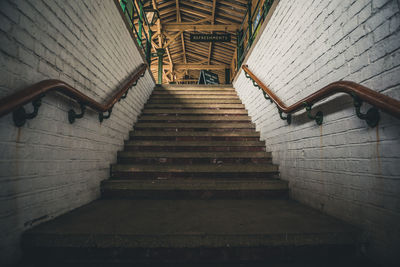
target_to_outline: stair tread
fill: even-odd
[[[234,90],[233,86],[221,85],[195,85],[191,84],[189,85],[167,85],[157,86],[153,89],[158,90],[203,90],[213,90],[211,89],[220,90]]]
[[[271,158],[271,152],[257,152],[259,151],[249,152],[244,151],[238,152],[185,152],[187,151],[181,152],[176,152],[170,151],[172,152],[158,151],[121,151],[117,153],[121,157],[131,157],[144,158],[149,157],[154,158],[152,157],[159,158]]]
[[[144,115],[140,117],[139,121],[148,120],[152,121],[155,120],[166,120],[187,121],[236,121],[246,121],[251,122],[251,120],[249,116],[218,116],[218,115],[200,116],[160,116]]]
[[[237,96],[236,91],[232,90],[233,91],[221,90],[223,91],[213,90],[177,90],[173,91],[159,90],[154,90],[153,93],[153,95],[174,95],[172,96],[179,95],[232,95]]]
[[[181,173],[191,172],[202,173],[267,173],[271,172],[274,173],[278,172],[278,166],[270,164],[206,164],[189,164],[184,165],[168,164],[149,165],[135,164],[113,164],[112,167],[112,172],[158,172]]]
[[[125,145],[130,146],[259,146],[264,147],[265,143],[261,141],[185,141],[165,140],[167,141],[161,140],[162,141],[156,140],[129,140],[125,141]]]
[[[239,100],[239,97],[236,95],[216,95],[212,94],[210,95],[204,94],[198,95],[200,94],[189,94],[169,95],[164,95],[158,94],[160,95],[152,95],[150,99],[175,99],[177,100],[184,99],[228,99]]]
[[[223,114],[221,115],[230,114],[246,114],[247,116],[247,111],[244,109],[225,109],[221,110],[215,109],[173,109],[159,108],[161,109],[146,108],[148,109],[144,109],[142,114],[169,114],[167,113],[174,114],[195,114],[199,115],[206,114]]]
[[[254,124],[252,123],[248,123],[238,122],[240,123],[232,122],[228,122],[206,123],[201,123],[197,122],[191,123],[186,123],[188,122],[182,123],[156,122],[137,122],[134,127],[152,127],[173,128],[254,128]]]
[[[242,102],[238,99],[231,99],[233,98],[227,99],[215,99],[185,98],[178,99],[176,98],[162,98],[164,99],[158,98],[152,98],[146,103],[149,104],[242,104]]]
[[[157,179],[153,180],[147,179],[140,179],[122,180],[110,179],[102,182],[102,187],[111,190],[115,189],[122,190],[288,190],[288,184],[286,181],[278,180],[254,179],[237,179],[233,180],[229,179],[205,179],[197,178],[195,179],[162,179],[164,180]]]
[[[160,107],[163,108],[204,108],[213,109],[217,108],[220,109],[229,108],[229,109],[236,108],[243,109],[246,107],[242,104],[212,104],[202,103],[204,104],[198,103],[188,103],[184,104],[176,103],[164,104],[162,103],[158,104],[154,104],[148,103],[150,104],[145,104],[145,107],[148,108]]]
[[[37,246],[46,247],[128,247],[132,248],[137,247],[170,247],[224,247],[228,245],[232,247],[274,246],[291,245],[330,244],[343,244],[354,243],[358,233],[356,229],[349,225],[292,201],[288,200],[125,200],[114,199],[110,200],[98,200],[27,231],[24,236],[24,243],[33,247]]]
[[[197,132],[193,131],[175,132],[168,132],[152,131],[139,130],[135,131],[130,131],[130,136],[166,136],[189,137],[260,137],[259,133],[255,131],[248,131],[226,132],[211,132],[205,131]]]

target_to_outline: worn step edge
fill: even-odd
[[[135,131],[131,131],[130,134],[131,137],[146,136],[153,136],[157,137],[161,136],[176,137],[252,137],[259,138],[260,136],[259,132],[251,131],[226,132],[205,132],[207,131],[199,132],[192,131],[176,132],[168,132],[152,131],[139,130]]]
[[[191,94],[171,95],[161,95],[155,94],[157,95],[152,95],[150,99],[177,99],[175,100],[184,99],[200,99],[209,100],[216,99],[235,100],[239,100],[239,97],[234,95],[197,95]]]
[[[185,85],[169,85],[165,84],[165,85],[155,87],[154,89],[157,90],[157,89],[164,90],[205,90],[203,89],[209,90],[214,89],[219,90],[223,90],[227,89],[231,90],[234,89],[232,85],[229,86],[225,85],[201,85],[197,84],[195,85],[191,84]]]
[[[230,146],[228,147],[238,146],[265,147],[265,143],[261,141],[176,141],[172,140],[168,141],[146,140],[126,140],[125,143],[126,146],[175,146],[179,147],[186,146],[184,147],[191,146],[199,147],[206,146]]]
[[[234,179],[236,180],[224,179],[213,180],[211,179],[198,179],[187,179],[165,180],[150,180],[146,179],[140,180],[106,180],[102,182],[102,188],[109,190],[115,189],[118,190],[288,190],[288,184],[286,181],[278,180],[264,180],[258,179],[248,180]]]
[[[241,100],[235,99],[179,99],[170,98],[166,99],[149,99],[147,103],[148,104],[242,104]]]
[[[349,232],[319,233],[283,233],[273,234],[269,233],[239,234],[219,234],[199,233],[151,235],[153,234],[117,234],[98,234],[94,235],[81,233],[73,235],[48,233],[46,234],[36,234],[28,232],[24,234],[24,247],[64,247],[97,248],[109,248],[113,247],[126,248],[193,248],[206,247],[211,248],[228,247],[253,247],[276,246],[295,246],[318,245],[355,244],[357,239],[357,234]]]
[[[145,108],[150,108],[159,107],[166,108],[164,107],[171,108],[198,108],[217,109],[215,108],[221,109],[225,108],[232,109],[236,108],[239,109],[243,109],[246,107],[242,104],[205,104],[207,103],[201,104],[196,103],[178,104],[180,103],[174,104],[175,103],[167,104],[154,104],[148,103],[150,104],[145,104]]]
[[[161,123],[163,122],[156,123],[152,123],[138,122],[133,126],[138,127],[147,128],[145,127],[154,128],[205,128],[203,129],[212,128],[230,128],[234,129],[239,128],[250,128],[255,129],[255,125],[252,123]]]
[[[201,116],[187,116],[189,115],[183,116],[161,116],[144,115],[140,116],[139,121],[164,121],[162,120],[169,121],[173,120],[176,121],[228,121],[242,121],[251,122],[251,118],[248,116],[221,116],[217,115]]]
[[[237,96],[237,95],[236,91],[232,90],[233,91],[221,90],[184,90],[174,91],[158,90],[154,90],[152,94],[153,95],[174,95],[172,96],[179,95],[228,95]]]
[[[227,115],[234,114],[234,115],[238,114],[239,115],[243,114],[247,115],[248,114],[246,110],[244,109],[226,109],[222,110],[214,109],[167,109],[155,109],[149,108],[144,110],[143,109],[142,114],[185,114],[196,115],[200,116],[206,114]]]
[[[218,165],[213,164],[191,165],[145,165],[123,164],[114,164],[110,166],[112,172],[149,172],[154,173],[158,172],[179,173],[195,172],[196,173],[278,173],[278,166],[270,164],[239,164],[232,165],[228,164]]]
[[[131,151],[118,151],[118,157],[131,158],[135,157],[136,158],[263,158],[270,159],[272,156],[271,152],[211,152],[167,152],[161,151],[153,152]]]

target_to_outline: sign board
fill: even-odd
[[[201,70],[200,72],[199,81],[198,79],[198,84],[219,84],[219,82],[218,75],[209,71],[203,70]]]
[[[231,40],[231,34],[228,33],[224,34],[203,34],[191,33],[190,36],[190,41],[193,42],[230,42]]]

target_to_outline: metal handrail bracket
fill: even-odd
[[[379,110],[381,110],[399,119],[400,119],[400,101],[370,89],[354,82],[348,81],[340,81],[334,82],[326,86],[292,105],[287,107],[279,97],[274,93],[250,71],[247,65],[242,65],[242,69],[244,70],[245,77],[251,80],[254,86],[258,87],[263,93],[265,98],[276,105],[281,119],[286,120],[289,125],[292,120],[291,115],[295,112],[305,108],[308,118],[315,120],[318,125],[323,124],[323,115],[322,111],[318,111],[315,115],[311,115],[312,106],[316,103],[332,95],[339,93],[346,93],[352,97],[357,117],[365,121],[370,127],[374,127],[378,125],[380,118]],[[359,111],[364,101],[373,106],[364,114]],[[282,113],[287,113],[286,117],[283,117]]]

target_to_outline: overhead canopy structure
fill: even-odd
[[[158,75],[159,64],[157,55],[162,58],[162,83],[169,83],[174,82],[179,83],[192,82],[198,79],[200,70],[210,70],[218,75],[221,81],[225,81],[225,74],[231,72],[235,65],[236,47],[237,47],[236,32],[239,28],[246,14],[248,4],[248,0],[144,0],[142,5],[144,9],[154,9],[158,11],[160,19],[155,24],[151,26],[151,43],[152,49],[151,70],[156,78]],[[213,34],[231,33],[231,38],[230,42],[190,42],[190,35],[194,33],[199,34]],[[145,27],[143,31],[149,31]]]

